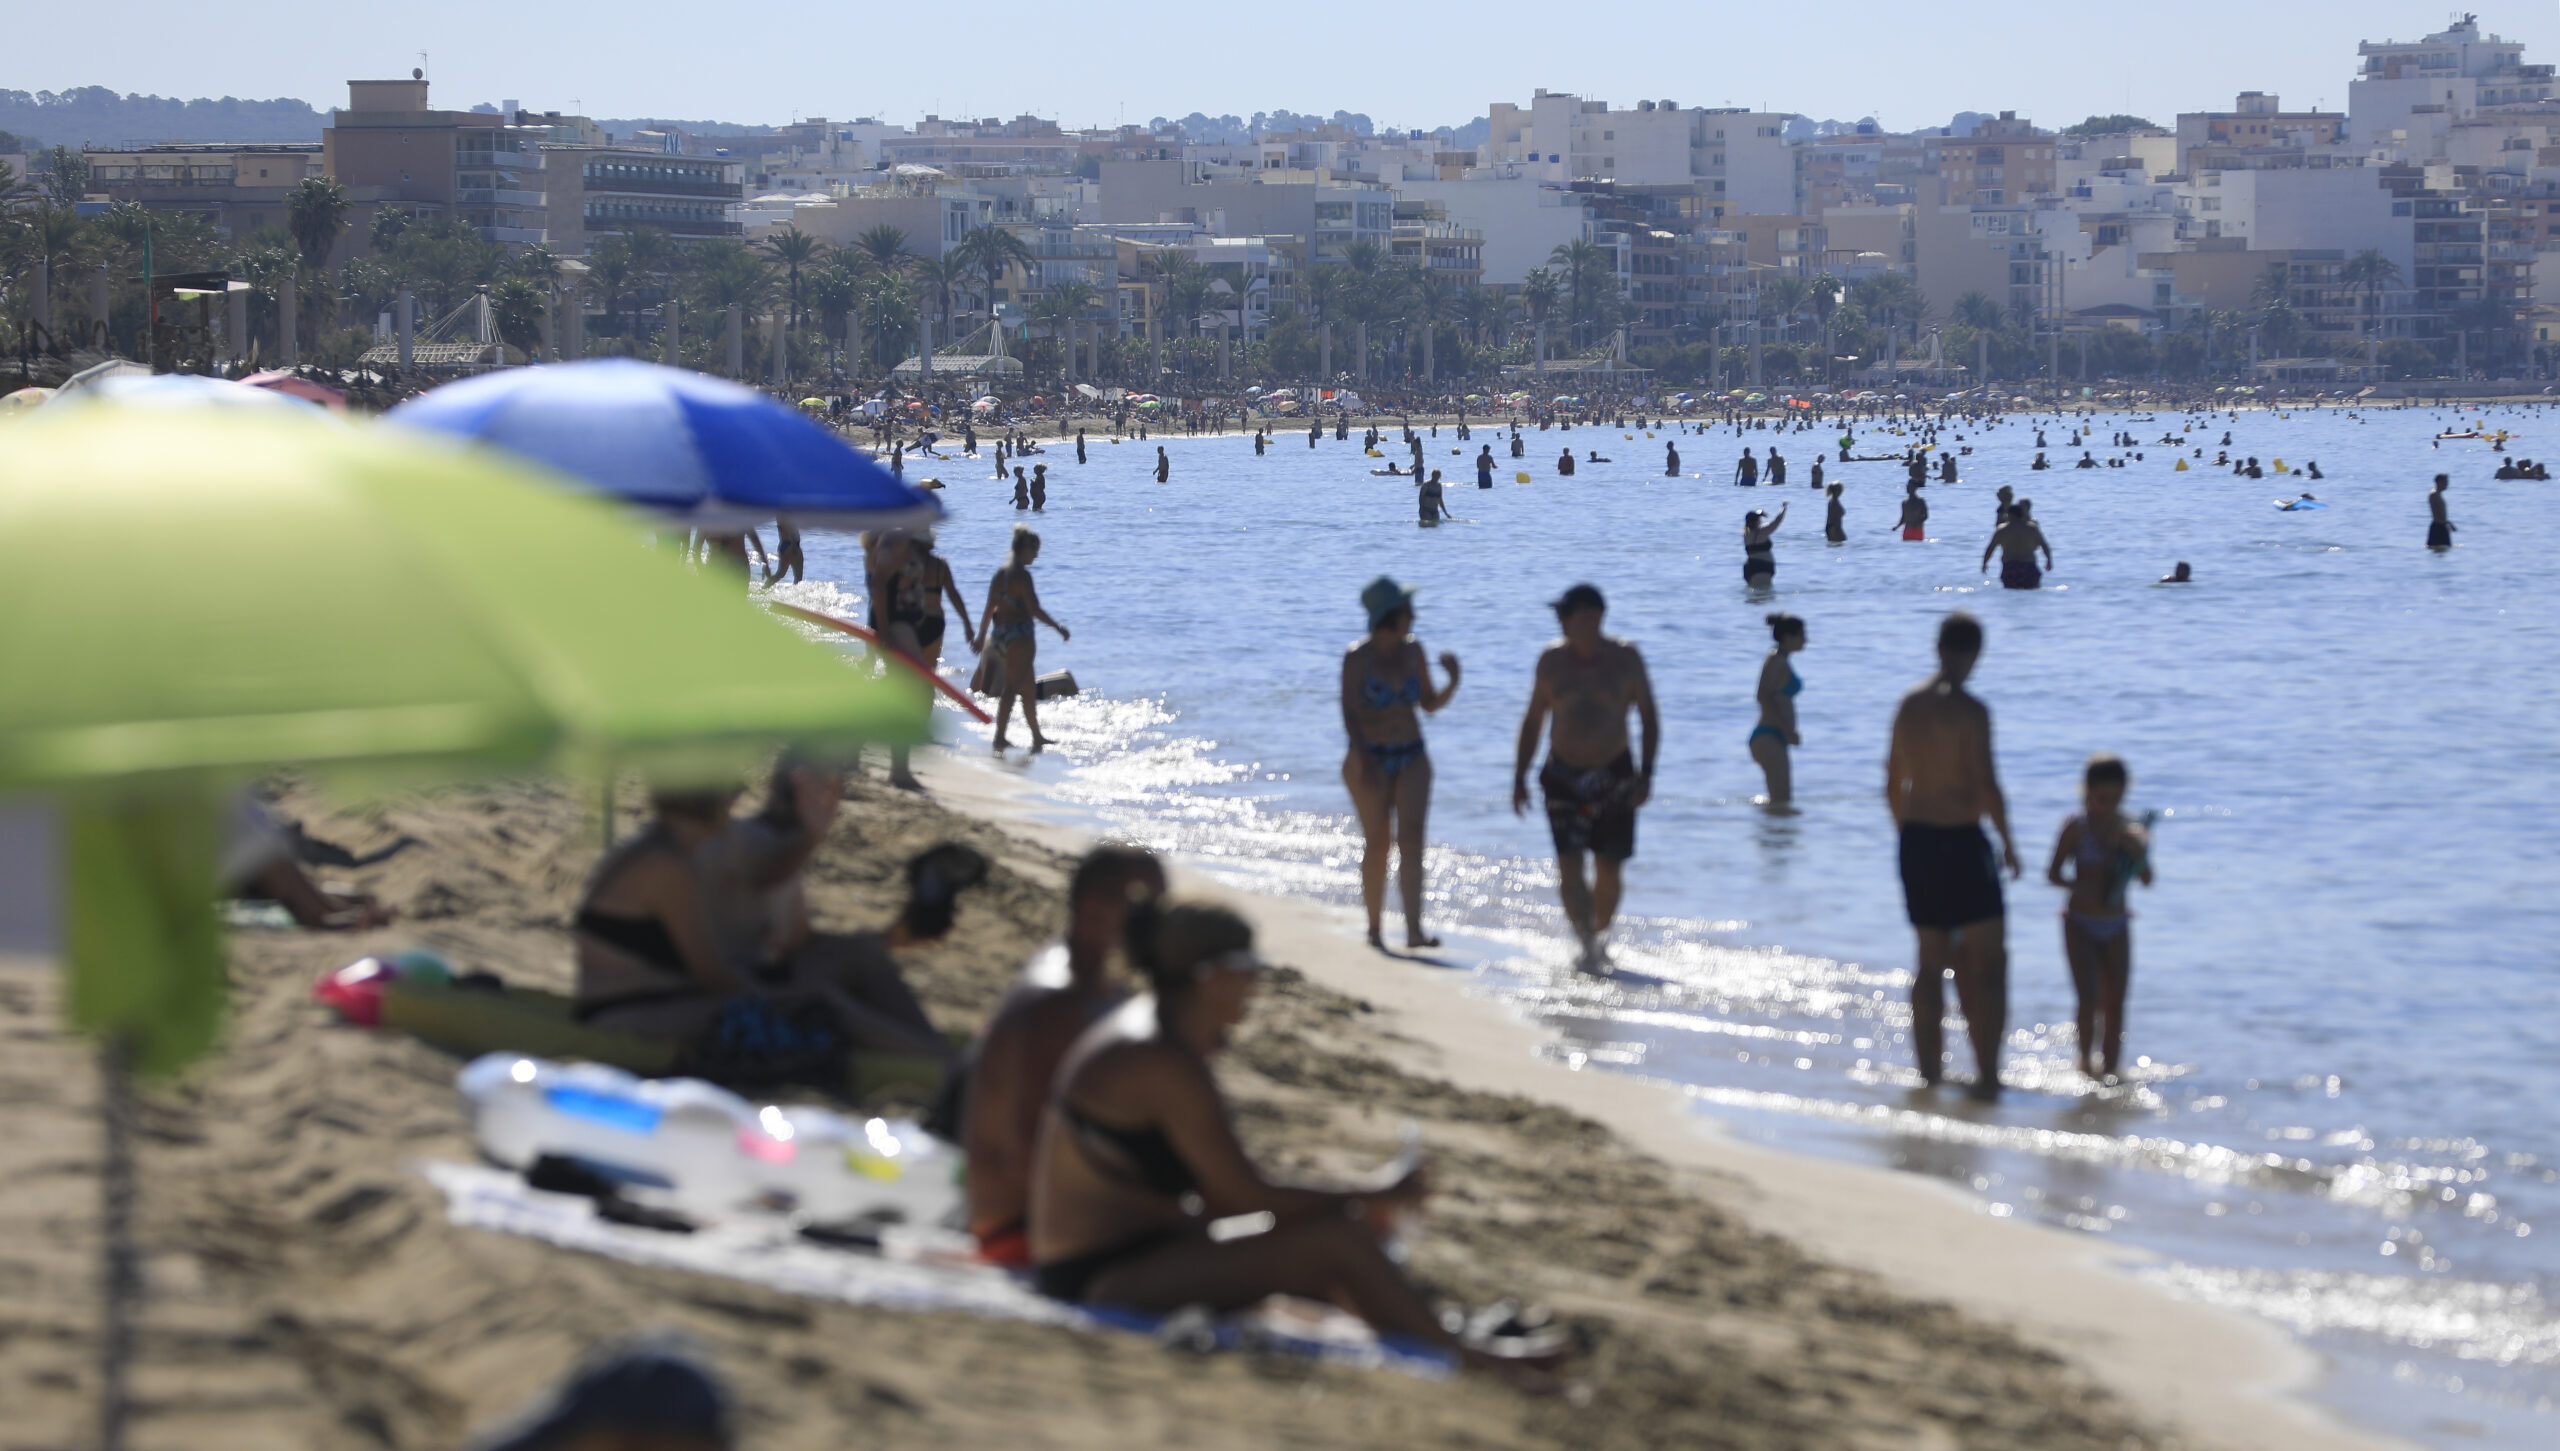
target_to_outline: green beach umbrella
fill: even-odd
[[[0,796],[48,794],[60,804],[64,947],[76,1023],[128,1043],[139,1068],[174,1069],[211,1044],[221,999],[221,966],[210,914],[216,813],[231,791],[276,765],[395,778],[548,767],[590,772],[628,764],[665,779],[727,780],[775,741],[911,743],[925,739],[928,704],[750,606],[733,579],[696,575],[644,541],[643,526],[491,452],[301,411],[100,407],[29,416],[0,434]]]

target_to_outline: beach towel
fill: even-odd
[[[1250,1350],[1435,1379],[1454,1375],[1455,1361],[1433,1348],[1379,1339],[1364,1323],[1332,1307],[1277,1298],[1243,1312],[1216,1317],[1197,1309],[1164,1316],[1066,1305],[1032,1290],[1027,1273],[1002,1269],[975,1259],[975,1243],[966,1233],[889,1224],[876,1231],[877,1246],[850,1247],[810,1239],[785,1215],[742,1215],[700,1225],[685,1234],[604,1219],[592,1198],[533,1189],[514,1172],[482,1165],[426,1160],[417,1169],[447,1195],[450,1224],[508,1234],[621,1261],[755,1283],[790,1295],[907,1310],[947,1310],[1068,1328],[1147,1334],[1175,1348],[1204,1352]]]

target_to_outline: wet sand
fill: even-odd
[[[449,791],[353,813],[296,790],[284,807],[317,835],[363,852],[406,833],[424,843],[370,869],[337,874],[402,908],[399,927],[349,938],[254,930],[233,934],[234,1015],[217,1058],[144,1096],[137,1146],[146,1295],[135,1349],[133,1444],[140,1448],[443,1447],[519,1405],[596,1341],[640,1328],[675,1327],[699,1338],[740,1393],[745,1446],[1596,1446],[2101,1448],[2358,1444],[2263,1390],[2306,1369],[2270,1332],[2220,1314],[2150,1300],[2065,1237],[1983,1218],[1952,1196],[1844,1166],[1805,1163],[1719,1141],[1648,1084],[1536,1063],[1525,1030],[1424,967],[1378,960],[1331,918],[1286,901],[1251,902],[1278,973],[1221,1069],[1256,1152],[1293,1171],[1361,1170],[1393,1153],[1406,1120],[1420,1124],[1439,1186],[1415,1261],[1434,1288],[1475,1303],[1505,1292],[1551,1304],[1590,1337],[1568,1395],[1534,1399],[1473,1376],[1446,1383],[1238,1356],[1197,1359],[1132,1336],[814,1303],[747,1285],[621,1264],[446,1224],[441,1196],[407,1165],[473,1155],[447,1054],[337,1025],[307,997],[314,975],[364,952],[420,944],[523,983],[567,986],[572,897],[597,848],[595,825],[569,790],[520,785]],[[13,1111],[0,1165],[0,1447],[89,1445],[95,1383],[98,1137],[89,1057],[58,1031],[51,977],[24,961],[0,965],[0,1090]],[[990,772],[934,761],[927,774],[949,806],[862,782],[810,872],[813,908],[824,928],[876,926],[894,910],[904,857],[941,839],[971,842],[998,864],[952,938],[910,965],[921,996],[948,1027],[978,1022],[1020,959],[1059,927],[1068,836]]]

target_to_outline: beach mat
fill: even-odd
[[[739,1215],[678,1233],[608,1221],[588,1197],[534,1190],[516,1173],[483,1165],[427,1160],[416,1167],[448,1196],[448,1221],[458,1227],[504,1233],[615,1260],[741,1281],[808,1298],[915,1311],[947,1310],[1059,1327],[1146,1334],[1172,1347],[1195,1352],[1254,1351],[1434,1379],[1451,1377],[1455,1363],[1434,1349],[1380,1341],[1358,1320],[1330,1307],[1281,1300],[1221,1318],[1194,1311],[1159,1317],[1112,1310],[1090,1311],[1046,1298],[1029,1287],[1028,1276],[974,1260],[972,1240],[951,1231],[887,1226],[876,1250],[821,1245],[800,1235],[791,1221],[780,1215]]]
[[[681,1043],[592,1025],[576,1020],[573,1000],[565,995],[528,988],[471,989],[393,980],[382,990],[380,1025],[468,1058],[499,1051],[549,1059],[599,1062],[647,1077],[663,1077],[683,1070]],[[928,1102],[941,1085],[941,1067],[932,1059],[915,1055],[864,1052],[853,1054],[840,1092],[848,1102],[865,1103],[884,1098]]]

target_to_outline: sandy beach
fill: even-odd
[[[217,1058],[147,1096],[138,1148],[146,1286],[134,1377],[138,1447],[443,1447],[520,1404],[599,1339],[666,1326],[697,1336],[740,1393],[746,1446],[1106,1446],[2333,1447],[2371,1445],[2280,1396],[2315,1368],[2271,1328],[2153,1296],[2076,1237],[2002,1221],[1919,1181],[1745,1148],[1695,1120],[1666,1089],[1536,1058],[1532,1031],[1429,967],[1377,958],[1329,913],[1278,899],[1248,902],[1279,972],[1221,1070],[1254,1150],[1291,1170],[1362,1169],[1391,1154],[1408,1119],[1434,1154],[1437,1191],[1415,1261],[1429,1285],[1475,1303],[1505,1292],[1552,1305],[1590,1340],[1566,1395],[1531,1399],[1480,1377],[1440,1383],[1241,1356],[1194,1358],[1138,1337],[817,1303],[727,1281],[645,1269],[447,1225],[442,1198],[410,1165],[474,1157],[448,1054],[337,1025],[307,995],[314,974],[368,951],[421,943],[524,984],[567,986],[571,900],[597,849],[595,822],[566,788],[516,785],[447,791],[355,813],[298,789],[284,803],[314,834],[361,851],[408,834],[422,845],[347,878],[403,909],[397,928],[350,938],[251,929],[233,935],[234,1015]],[[94,1075],[83,1047],[60,1034],[51,977],[36,963],[0,965],[0,1016],[13,1047],[0,1071],[17,1130],[0,1143],[1,1447],[85,1445],[94,1394],[97,1158]],[[1057,929],[1071,829],[981,765],[928,760],[929,799],[858,782],[809,880],[822,927],[866,928],[891,912],[903,858],[942,839],[970,842],[997,862],[951,939],[910,963],[918,990],[944,1026],[975,1025],[1023,956]]]

